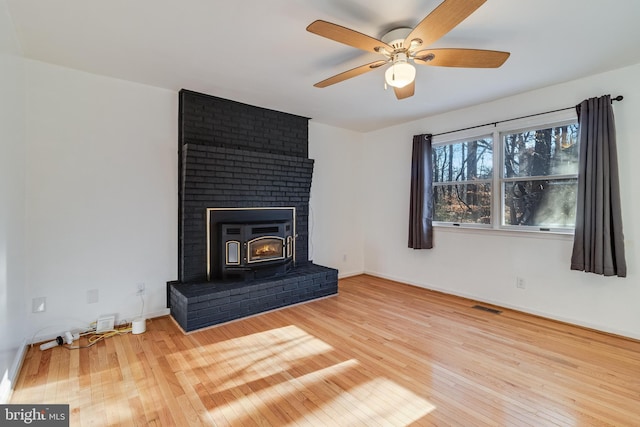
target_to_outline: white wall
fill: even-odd
[[[23,62],[5,1],[0,0],[0,403],[6,402],[15,379],[23,348],[27,321],[25,291],[25,221],[25,201],[24,197],[25,181],[24,171],[25,159],[24,134],[24,100],[25,94]]]
[[[640,231],[635,220],[639,219],[640,207],[637,186],[640,175],[637,160],[640,156],[640,146],[637,142],[640,131],[640,84],[637,77],[640,73],[640,64],[591,77],[428,118],[367,134],[362,172],[368,181],[363,205],[365,212],[365,269],[368,273],[476,299],[640,339],[640,277],[638,272],[639,258],[635,243],[640,239]],[[599,96],[604,94],[625,95],[625,100],[614,105],[617,127],[622,199],[628,270],[628,278],[608,278],[569,270],[572,242],[571,237],[561,236],[542,238],[524,234],[437,228],[434,233],[434,250],[415,250],[407,249],[407,242],[410,166],[412,134],[437,133],[575,105],[586,98]],[[516,276],[526,279],[526,290],[515,288]]]
[[[32,298],[46,297],[46,312],[28,315],[31,326],[30,334],[39,337],[54,336],[72,327],[85,327],[99,315],[115,313],[120,320],[129,319],[141,312],[141,300],[136,295],[138,282],[146,285],[145,312],[149,316],[166,313],[165,281],[177,279],[177,136],[178,98],[175,92],[91,74],[29,60],[26,64],[27,99],[26,151],[27,294],[29,305]],[[89,290],[98,290],[99,302],[90,304],[86,301]]]
[[[309,223],[310,239],[309,254],[314,263],[338,269],[340,278],[364,272],[362,213],[362,191],[363,177],[361,173],[362,163],[363,134],[317,123],[311,121],[309,125],[309,157],[315,160],[311,192]]]

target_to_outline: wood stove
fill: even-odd
[[[259,223],[240,224],[236,223],[226,223],[220,224],[220,262],[222,278],[247,278],[262,277],[281,273],[285,273],[293,260],[293,227],[290,221],[283,222]]]
[[[208,238],[207,242],[208,262],[208,279],[242,279],[246,280],[284,274],[292,267],[295,261],[295,208],[243,208],[241,209],[208,209]]]

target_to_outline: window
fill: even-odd
[[[504,165],[502,175],[503,213],[502,224],[516,226],[535,226],[541,228],[573,228],[575,224],[578,164],[579,156],[577,132],[578,125],[574,123],[553,127],[528,129],[516,132],[504,133],[502,137]]]
[[[490,133],[475,129],[453,139],[433,139],[433,220],[436,225],[539,231],[569,232],[573,230],[575,223],[579,150],[578,139],[578,126],[573,113],[562,113],[539,118],[535,121],[505,122],[494,127]]]
[[[490,135],[483,138],[466,141],[461,141],[433,147],[433,199],[434,209],[433,220],[443,222],[481,224],[491,224],[491,216],[493,169],[493,140]]]

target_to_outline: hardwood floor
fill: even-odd
[[[70,403],[72,425],[155,425],[286,426],[291,425],[338,426],[415,425],[458,426],[640,426],[640,343],[508,310],[495,314],[474,309],[472,301],[364,275],[340,280],[339,295],[186,335],[167,317],[148,321],[146,334],[111,337],[86,350],[69,350],[59,347],[42,352],[36,347],[29,349],[11,403]]]

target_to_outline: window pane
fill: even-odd
[[[488,137],[480,140],[467,141],[433,147],[433,182],[450,182],[480,179],[491,179],[493,168],[493,149],[492,138]]]
[[[480,184],[462,183],[464,184],[444,185],[434,186],[433,202],[434,208],[433,220],[444,222],[486,224],[490,224],[491,220],[491,183]]]
[[[505,225],[518,225],[556,228],[575,227],[575,221],[577,193],[577,178],[558,180],[535,180],[508,182],[504,184],[504,217],[503,221]]]
[[[505,160],[504,177],[521,177],[559,175],[570,175],[578,173],[578,160],[579,156],[578,137],[578,124],[573,124],[558,127],[526,131],[508,134],[503,137]]]

